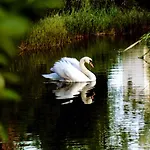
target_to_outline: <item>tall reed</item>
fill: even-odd
[[[27,47],[30,49],[34,48],[35,49],[49,49],[53,47],[60,46],[67,42],[70,42],[70,40],[67,36],[67,31],[65,25],[65,21],[63,16],[56,15],[53,17],[48,17],[43,19],[38,22],[38,24],[35,24],[31,30],[27,39],[26,42]]]
[[[75,37],[78,35],[82,35],[82,36],[86,35],[97,34],[97,33],[102,34],[100,33],[107,34],[118,34],[131,33],[131,32],[140,28],[141,30],[141,26],[146,25],[150,25],[150,13],[140,10],[133,8],[130,10],[122,10],[115,6],[113,6],[108,9],[102,8],[104,9],[92,9],[87,7],[79,10],[80,11],[74,11],[70,14],[55,15],[52,17],[47,17],[43,19],[41,19],[38,23],[34,25],[26,41],[26,49],[50,49],[53,47],[57,47],[62,46],[66,43],[70,43],[73,39]]]

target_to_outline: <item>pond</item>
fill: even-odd
[[[1,141],[1,149],[15,149],[50,150],[104,150],[108,149],[119,150],[123,149],[136,150],[141,150],[150,149],[150,77],[149,64],[143,60],[138,58],[144,54],[149,49],[145,46],[140,44],[129,50],[122,53],[124,49],[136,41],[138,39],[132,39],[128,37],[121,37],[117,38],[111,37],[100,37],[79,42],[58,50],[29,53],[20,56],[16,58],[10,67],[10,71],[18,74],[21,78],[21,83],[15,87],[22,97],[21,102],[0,102],[1,111],[0,122],[0,135],[4,140],[8,135],[8,140]],[[66,84],[59,82],[53,82],[48,79],[43,78],[41,74],[49,73],[54,62],[65,56],[72,57],[79,59],[84,56],[92,57],[95,68],[88,68],[95,74],[97,78],[96,82],[86,83],[78,83]],[[148,62],[149,54],[145,58]]]

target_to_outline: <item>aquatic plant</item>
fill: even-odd
[[[148,21],[149,19],[150,21],[150,13],[145,13],[145,12],[141,10],[139,11],[138,9],[134,8],[130,10],[122,10],[119,8],[115,6],[114,6],[107,9],[104,8],[100,10],[81,10],[77,12],[71,12],[73,13],[69,16],[65,18],[67,18],[65,24],[66,22],[67,31],[73,34],[77,34],[76,33],[80,34],[84,34],[101,33],[99,32],[110,34],[124,33],[128,33],[136,29],[141,25],[147,25]],[[113,31],[112,33],[112,29],[114,29]]]
[[[141,38],[142,41],[146,42],[146,44],[148,47],[149,49],[150,47],[150,32],[148,33],[143,35]]]
[[[52,17],[53,16],[50,16],[40,20],[37,24],[35,24],[29,33],[29,36],[27,37],[26,44],[24,44],[21,48],[25,45],[25,49],[50,49],[53,47],[58,47],[62,46],[66,43],[70,43],[71,41],[75,39],[82,38],[85,36],[95,34],[93,35],[106,34],[126,34],[130,33],[130,34],[136,31],[145,25],[149,25],[150,19],[150,13],[144,11],[138,8],[133,7],[132,9],[126,9],[122,10],[119,8],[115,6],[113,6],[107,9],[106,8],[98,9],[93,9],[87,6],[77,11],[72,10],[71,14],[67,13],[63,13],[60,15],[57,14]]]

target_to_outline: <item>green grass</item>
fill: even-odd
[[[74,40],[78,35],[78,37],[88,35],[100,33],[107,34],[123,34],[132,33],[132,32],[140,29],[141,31],[141,27],[145,25],[149,25],[150,19],[150,13],[140,10],[133,8],[130,10],[122,10],[117,7],[114,6],[107,9],[104,8],[100,10],[93,10],[90,8],[85,8],[78,11],[78,12],[74,11],[70,14],[55,15],[52,17],[47,17],[43,19],[42,19],[36,24],[33,27],[29,33],[29,36],[27,37],[25,49],[50,49],[54,47],[59,47]]]
[[[60,46],[64,44],[65,42],[69,42],[69,38],[67,36],[67,31],[65,25],[65,21],[63,17],[57,15],[53,17],[48,17],[39,21],[38,24],[35,24],[29,33],[29,37],[28,35],[26,42],[28,46],[29,44],[31,48],[33,47],[37,49],[47,48],[51,48],[55,46]]]
[[[95,11],[90,10],[86,10],[77,12],[73,12],[70,16],[67,17],[66,24],[67,30],[69,33],[76,34],[88,34],[104,32],[105,33],[111,33],[111,30],[114,29],[114,34],[121,33],[129,33],[129,31],[137,29],[140,26],[141,29],[141,25],[147,25],[147,24],[150,20],[150,13],[145,13],[144,11],[140,11],[135,8],[128,10],[121,11],[119,8],[115,7],[112,7],[108,10],[104,9],[98,10],[93,10]]]

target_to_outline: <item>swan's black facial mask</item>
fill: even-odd
[[[90,60],[89,63],[92,68],[94,68],[94,66],[92,62],[92,60]]]

